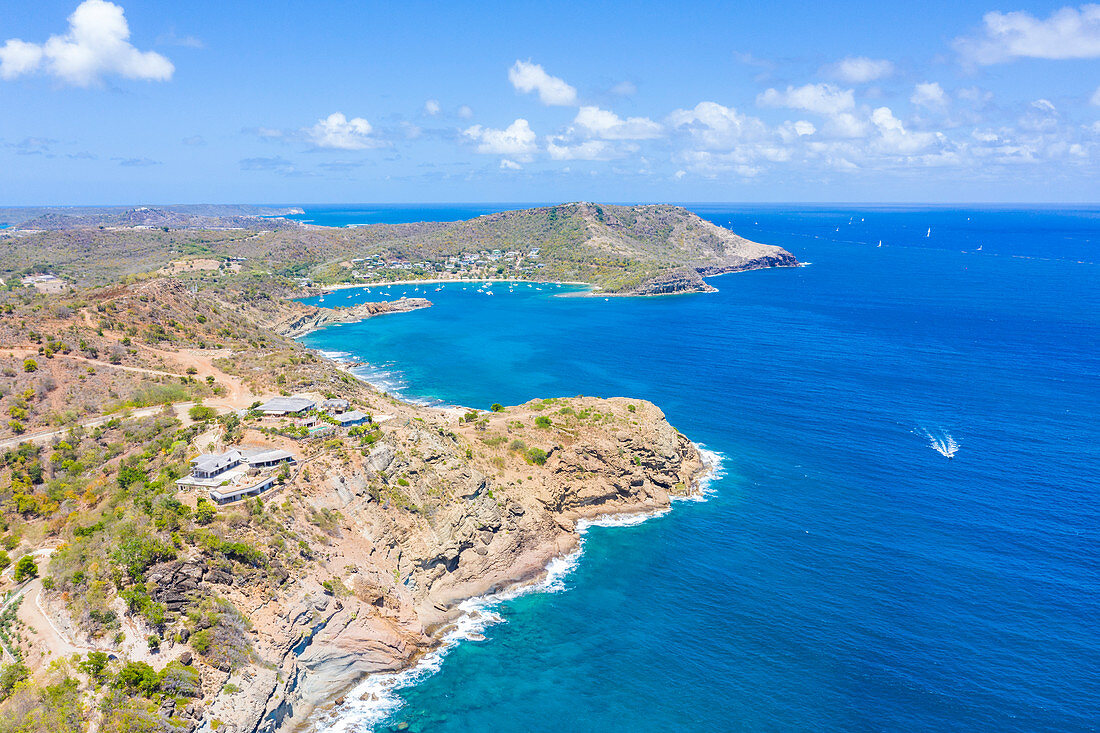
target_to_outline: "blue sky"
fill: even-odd
[[[0,205],[222,202],[620,201],[1097,202],[1100,189],[1100,6],[996,0],[908,3],[521,3],[305,3],[0,0]]]

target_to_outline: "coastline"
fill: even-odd
[[[343,283],[325,286],[311,286],[306,290],[313,294],[305,297],[312,297],[316,294],[320,294],[332,291],[359,288],[383,287],[397,285],[437,284],[458,283],[518,283],[537,285],[574,285],[592,288],[598,287],[589,283],[580,281],[536,280],[521,278],[498,278],[439,278],[378,281],[359,283]]]
[[[374,728],[403,707],[398,691],[415,685],[439,671],[448,653],[464,641],[484,641],[484,629],[506,621],[495,609],[501,604],[533,593],[556,593],[566,590],[565,581],[582,560],[587,532],[592,527],[622,528],[634,526],[670,514],[678,501],[705,502],[713,493],[709,486],[725,474],[723,454],[706,449],[704,444],[692,443],[702,459],[685,494],[668,496],[668,504],[657,506],[640,505],[619,511],[583,513],[572,519],[573,530],[564,534],[572,541],[563,546],[560,537],[542,548],[550,552],[541,563],[533,567],[530,562],[516,563],[499,573],[488,591],[458,600],[453,606],[454,616],[428,632],[437,645],[408,660],[404,666],[392,671],[369,673],[345,684],[316,700],[303,701],[311,708],[307,717],[292,724],[290,731],[328,731],[342,733]]]
[[[326,670],[323,665],[310,671],[320,682],[327,677],[331,685],[312,696],[297,698],[304,715],[287,719],[286,731],[330,731],[348,733],[381,723],[403,705],[396,691],[414,685],[439,670],[447,654],[463,641],[483,640],[482,630],[504,620],[494,609],[500,604],[531,593],[564,591],[564,580],[581,560],[586,532],[591,527],[628,527],[668,514],[679,501],[704,502],[711,495],[710,484],[724,474],[723,455],[689,441],[696,453],[697,464],[683,493],[667,493],[663,501],[650,497],[614,511],[602,506],[581,507],[556,514],[557,530],[521,555],[514,556],[506,566],[478,578],[472,593],[443,600],[450,607],[440,622],[425,628],[435,645],[403,660],[394,660],[393,670],[373,672],[337,682],[335,678],[343,668]],[[351,371],[358,364],[335,355],[348,352],[327,352],[303,345],[308,350],[376,390],[411,408],[435,410],[452,416],[472,409],[457,405],[424,405],[409,397],[389,392]]]

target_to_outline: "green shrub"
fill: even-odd
[[[29,670],[20,662],[17,661],[12,663],[4,665],[0,670],[0,701],[6,700],[11,695],[14,690],[16,685],[29,677]]]
[[[160,690],[160,679],[155,670],[148,664],[144,662],[135,662],[131,661],[123,665],[116,678],[115,685],[121,688],[146,694],[153,694]]]
[[[215,506],[204,497],[200,497],[197,501],[196,508],[194,514],[194,521],[200,525],[205,525],[209,524],[216,518],[217,514]]]
[[[541,449],[533,447],[527,451],[526,456],[530,462],[540,466],[545,464],[548,458],[548,453]]]
[[[504,411],[504,406],[498,403],[493,403],[490,408],[492,412],[500,412]]]
[[[194,405],[188,412],[189,417],[195,421],[202,421],[215,419],[217,416],[217,410],[211,407],[200,405]]]
[[[35,360],[31,358],[25,359],[23,364],[24,372],[29,373],[35,372],[38,368],[38,364]]]
[[[14,570],[14,578],[15,582],[20,583],[27,579],[37,577],[38,573],[38,569],[33,557],[30,555],[24,555],[16,564]]]
[[[109,660],[107,653],[99,651],[88,652],[87,658],[77,665],[79,670],[96,680],[102,680],[105,671]]]
[[[546,429],[550,427],[552,422],[550,418],[546,416],[538,416],[535,420],[535,427]]]

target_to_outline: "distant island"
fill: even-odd
[[[17,210],[0,210],[0,220],[19,220],[0,234],[5,247],[0,256],[0,274],[5,277],[32,274],[46,267],[80,287],[153,273],[177,263],[212,259],[217,268],[205,262],[196,274],[199,281],[223,280],[221,269],[232,267],[235,281],[253,275],[287,288],[415,279],[487,278],[587,282],[603,293],[642,295],[702,292],[712,289],[702,278],[725,273],[799,264],[794,256],[782,248],[753,242],[701,218],[682,207],[669,205],[604,205],[581,202],[490,214],[466,221],[383,224],[338,228],[304,224],[276,215],[287,211],[252,207],[188,207],[93,210],[33,210],[34,217],[12,216]],[[86,255],[97,252],[91,263]]]
[[[406,669],[435,648],[463,600],[539,579],[552,559],[577,549],[583,520],[612,513],[654,511],[698,492],[707,470],[701,451],[646,400],[548,397],[523,404],[437,409],[404,403],[355,378],[346,367],[292,340],[313,329],[432,305],[416,297],[336,309],[304,305],[294,296],[371,280],[476,278],[585,281],[607,293],[644,295],[707,290],[703,275],[797,264],[789,252],[743,239],[676,206],[607,206],[579,203],[489,215],[468,221],[332,229],[235,209],[177,210],[37,211],[0,235],[0,480],[0,591],[7,592],[0,617],[0,727],[23,721],[37,709],[90,721],[100,730],[289,731],[342,707],[349,689],[366,674]]]

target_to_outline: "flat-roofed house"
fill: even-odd
[[[278,480],[278,467],[282,465],[293,465],[297,459],[287,450],[268,448],[254,449],[230,449],[223,453],[201,455],[192,461],[193,466],[191,474],[176,481],[177,486],[182,489],[202,489],[208,492],[211,499],[221,505],[248,496],[258,496],[274,486]]]
[[[315,401],[309,398],[303,397],[276,397],[261,405],[257,408],[260,412],[270,416],[302,415],[315,407],[316,405]]]
[[[250,468],[256,469],[271,468],[283,464],[291,464],[295,462],[294,455],[285,450],[279,449],[267,450],[245,457],[244,460]]]
[[[370,422],[370,416],[356,410],[334,415],[331,417],[338,422],[341,427],[346,427],[363,424]]]

